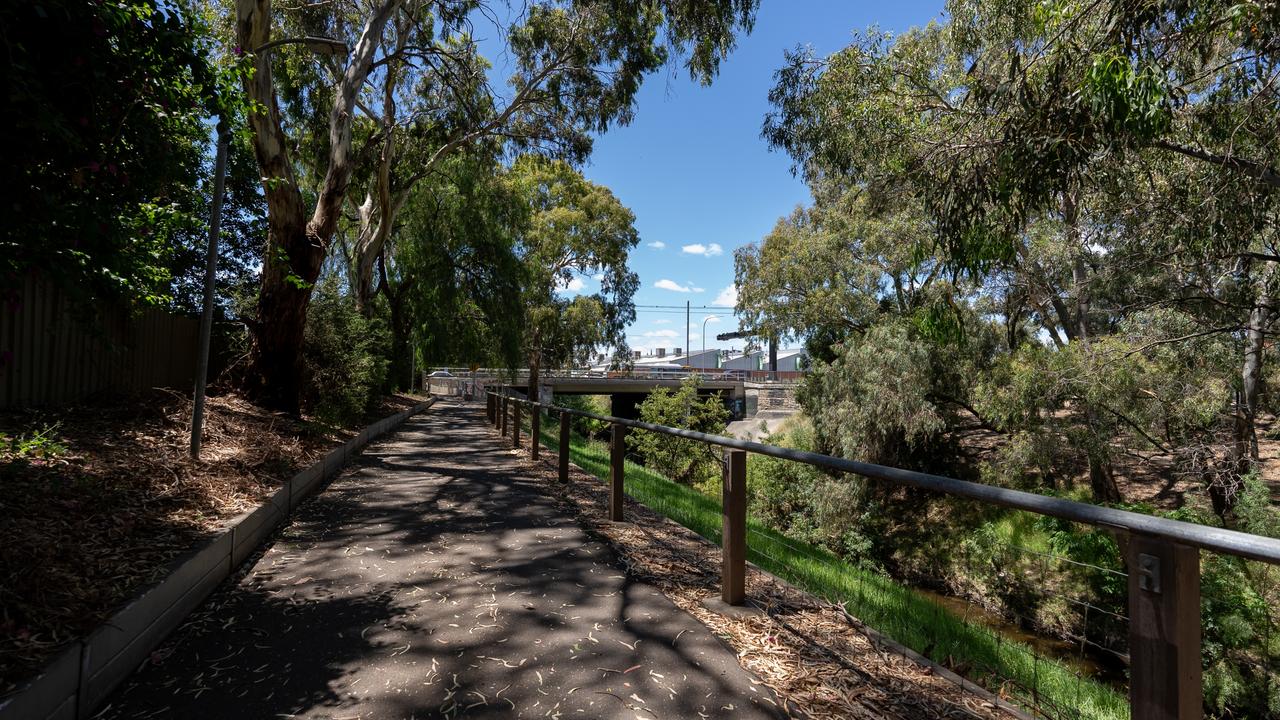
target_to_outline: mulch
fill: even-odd
[[[628,497],[624,524],[608,521],[608,489],[599,479],[573,465],[567,487],[558,482],[554,453],[546,451],[537,465],[528,460],[528,450],[511,450],[521,457],[589,532],[611,544],[631,575],[659,587],[675,604],[707,625],[738,654],[739,662],[787,702],[787,708],[794,716],[836,720],[850,718],[1008,718],[1013,716],[984,697],[973,694],[927,667],[898,654],[878,637],[864,630],[839,607],[806,593],[769,574],[748,567],[747,595],[763,612],[738,617],[723,615],[705,607],[702,601],[719,595],[719,547]]]
[[[140,396],[47,411],[6,411],[0,414],[0,432],[14,438],[47,428],[62,448],[43,456],[18,457],[0,444],[0,698],[13,691],[66,643],[94,629],[139,590],[161,579],[173,559],[223,528],[228,520],[253,508],[291,476],[355,433],[269,412],[237,396],[210,397],[207,406],[202,459],[195,463],[188,458],[191,400],[177,393],[157,391]],[[411,398],[393,397],[374,413],[380,418],[413,405]]]

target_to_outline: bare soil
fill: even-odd
[[[0,414],[0,432],[14,439],[50,428],[49,437],[61,446],[33,456],[0,443],[0,697],[14,690],[64,644],[93,629],[136,592],[164,577],[170,561],[225,526],[228,520],[256,506],[288,478],[355,433],[348,429],[329,427],[268,412],[236,396],[211,397],[207,404],[202,460],[194,462],[188,458],[191,400],[175,393],[159,391],[140,397],[46,411],[6,411]],[[388,398],[377,415],[384,417],[414,404],[409,397]]]

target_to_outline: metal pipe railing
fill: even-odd
[[[1201,642],[1199,549],[1280,566],[1280,539],[1276,539],[956,479],[744,440],[571,409],[517,397],[507,388],[487,391],[494,401],[560,412],[560,478],[567,478],[568,416],[578,416],[608,423],[612,427],[610,455],[610,518],[623,520],[623,438],[629,428],[721,446],[731,451],[724,478],[725,507],[723,537],[732,541],[723,547],[722,590],[725,602],[743,602],[741,585],[745,572],[745,452],[763,455],[1102,528],[1120,535],[1128,574],[1131,674],[1129,687],[1131,713],[1134,718],[1189,719],[1203,716],[1200,646]]]
[[[1138,533],[1229,555],[1280,565],[1280,540],[1236,531],[1169,519],[946,477],[722,436],[593,413],[517,398],[518,403],[600,421],[792,461],[914,487],[1095,526]]]

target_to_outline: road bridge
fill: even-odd
[[[608,396],[611,401],[610,415],[638,420],[638,407],[650,393],[659,388],[676,389],[688,378],[688,372],[628,371],[549,371],[538,380],[542,391],[537,395],[545,402],[551,403],[553,395],[585,395]],[[505,385],[529,397],[529,375],[527,371],[519,371],[514,374],[479,369],[475,374],[448,378],[428,378],[431,392],[444,395],[464,395],[475,386],[471,394],[479,395],[486,387]],[[723,375],[701,375],[699,394],[703,396],[719,396],[730,411],[733,419],[742,419],[746,412],[747,382],[742,378]]]

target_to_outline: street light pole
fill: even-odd
[[[702,355],[705,355],[706,347],[706,334],[705,327],[707,322],[712,319],[719,319],[718,316],[711,315],[704,318],[702,326]]]
[[[212,193],[204,285],[204,291],[195,382],[189,454],[192,460],[200,460],[207,376],[211,337],[221,215],[225,185],[226,169],[230,132],[225,115],[220,114],[217,129],[217,142],[215,154],[214,185]]]

